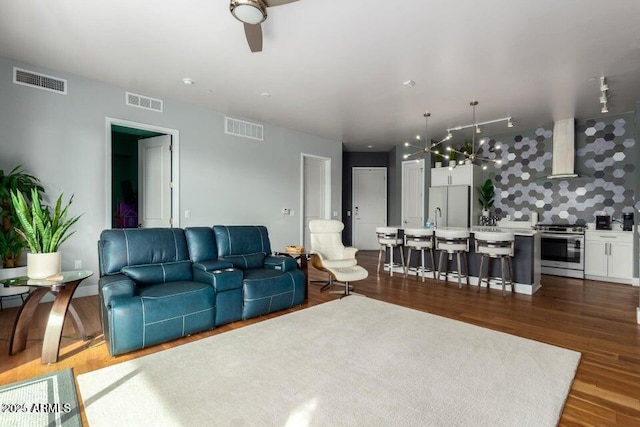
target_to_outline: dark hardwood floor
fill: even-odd
[[[355,283],[356,290],[373,298],[582,352],[580,364],[560,421],[560,425],[603,425],[640,426],[640,326],[636,322],[636,309],[639,299],[639,288],[625,285],[542,275],[542,289],[532,296],[514,294],[503,298],[500,291],[483,289],[478,294],[475,287],[458,289],[456,284],[439,282],[429,279],[424,283],[414,277],[405,278],[395,274],[392,280],[386,272],[377,277],[375,271],[378,253],[361,251],[358,262],[370,271],[369,279]],[[319,285],[310,285],[308,302],[299,307],[259,318],[234,323],[167,343],[114,358],[110,357],[101,335],[97,296],[74,299],[74,305],[83,319],[88,333],[96,337],[86,343],[79,340],[71,322],[67,320],[63,333],[60,362],[41,366],[39,356],[49,307],[42,304],[35,316],[26,350],[16,356],[8,356],[8,340],[17,308],[6,309],[0,313],[0,385],[71,367],[76,375],[179,345],[328,301],[338,296],[319,291]],[[311,280],[323,279],[326,275],[310,267]]]

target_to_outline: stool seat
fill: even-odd
[[[440,251],[438,267],[438,278],[443,275],[446,282],[448,276],[447,269],[443,274],[442,266],[443,260],[445,263],[445,267],[448,267],[448,254],[455,254],[457,259],[457,271],[458,287],[461,288],[461,278],[465,278],[467,286],[469,286],[468,266],[467,255],[469,248],[469,241],[470,233],[468,229],[456,228],[447,228],[445,229],[436,229],[434,234],[436,239],[436,250]],[[462,261],[464,261],[465,267],[465,273],[462,272]]]
[[[389,268],[390,276],[393,276],[393,272],[394,264],[393,260],[394,250],[396,247],[400,248],[400,252],[403,269],[405,266],[404,253],[402,249],[403,239],[398,236],[399,231],[397,227],[383,227],[376,227],[376,232],[380,246],[377,269],[377,273],[379,275],[383,252],[386,254],[387,248],[390,249],[390,255]]]
[[[407,277],[411,260],[412,249],[419,250],[421,253],[421,263],[420,267],[417,271],[421,271],[422,280],[424,283],[425,278],[424,274],[426,269],[424,251],[429,249],[431,260],[431,262],[434,279],[436,279],[436,271],[433,250],[433,230],[421,228],[414,229],[404,229],[404,246],[408,248],[405,270],[405,277]]]
[[[485,258],[489,258],[500,259],[502,288],[502,293],[504,297],[506,284],[510,285],[513,293],[514,285],[512,259],[514,255],[514,244],[515,238],[512,232],[497,232],[476,232],[474,236],[475,238],[475,250],[481,257],[478,281],[478,293],[482,285],[483,280],[486,280],[488,289],[490,285],[490,262],[487,263],[487,277],[483,279],[483,266]],[[508,262],[509,280],[506,279],[505,260]]]

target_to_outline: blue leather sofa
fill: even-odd
[[[217,226],[180,229],[116,229],[103,231],[98,244],[100,270],[99,289],[102,327],[109,352],[113,356],[167,341],[237,320],[253,317],[301,304],[304,298],[305,278],[292,258],[272,256],[266,227],[257,226]]]

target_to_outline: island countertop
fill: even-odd
[[[472,233],[479,232],[511,232],[515,235],[520,236],[533,236],[538,234],[537,230],[530,228],[515,228],[500,226],[473,226],[469,228],[457,227],[438,227],[438,229],[449,230],[467,230]],[[392,226],[402,230],[406,228],[416,228],[414,227]],[[436,230],[432,226],[431,230]]]

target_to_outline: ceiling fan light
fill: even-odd
[[[267,17],[266,5],[264,4],[262,0],[232,0],[230,4],[230,10],[233,16],[240,21],[247,24],[256,25],[262,23]]]

